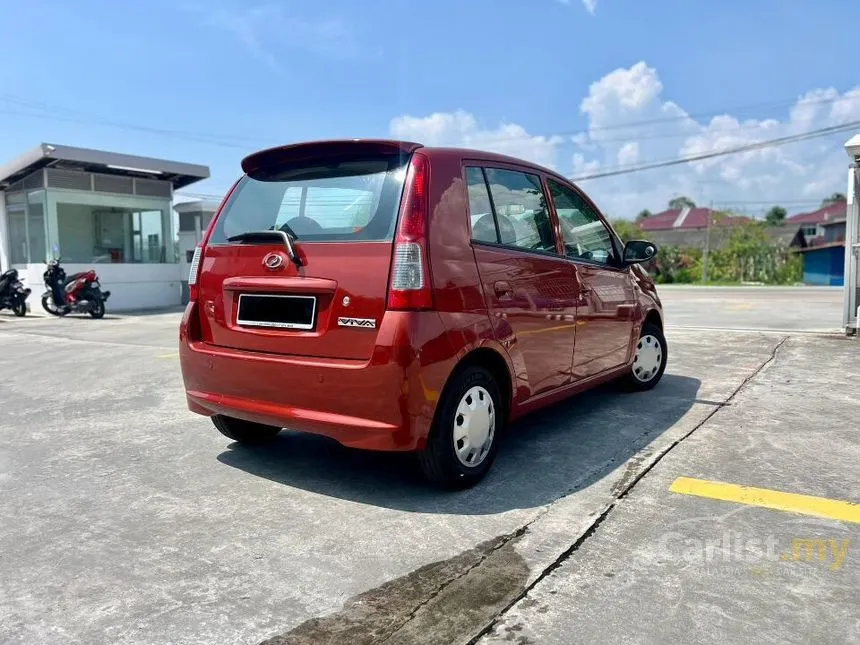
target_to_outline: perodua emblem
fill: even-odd
[[[268,253],[263,259],[263,263],[266,268],[272,271],[280,269],[284,264],[284,258],[281,254],[275,253]]]

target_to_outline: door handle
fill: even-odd
[[[512,288],[508,282],[503,281],[499,281],[494,283],[494,291],[497,297],[502,298],[502,297],[511,296],[513,292]]]

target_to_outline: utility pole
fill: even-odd
[[[714,204],[712,200],[708,209],[705,245],[703,252],[703,266],[702,281],[706,283],[708,280],[708,267],[710,248],[711,221],[713,216],[713,208]]]

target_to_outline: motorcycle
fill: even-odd
[[[26,300],[32,289],[25,288],[19,279],[18,273],[16,269],[10,269],[0,275],[0,310],[7,308],[11,309],[16,316],[21,317],[25,316],[27,312]]]
[[[67,276],[58,258],[49,263],[43,275],[45,286],[49,289],[42,296],[41,300],[42,306],[48,313],[58,316],[64,316],[70,313],[87,313],[94,318],[102,318],[105,313],[105,302],[110,295],[110,291],[101,291],[99,280],[95,271],[91,270]]]

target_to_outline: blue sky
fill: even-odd
[[[7,61],[0,97],[0,162],[46,141],[208,164],[213,178],[187,190],[217,194],[227,188],[238,172],[240,158],[254,149],[303,139],[405,135],[428,142],[494,148],[531,158],[568,174],[586,174],[626,163],[660,160],[860,118],[860,72],[844,26],[860,22],[860,3],[830,0],[815,3],[766,0],[707,2],[700,0],[437,0],[428,3],[409,0],[330,0],[257,3],[220,0],[132,2],[37,0],[4,6],[0,59]],[[801,210],[828,191],[845,189],[843,134],[822,140],[680,170],[655,171],[581,184],[613,216],[631,216],[643,206],[658,211],[673,194],[688,193],[701,202],[743,202],[748,210],[767,200],[784,200]],[[619,126],[655,118],[676,120],[634,128]],[[171,130],[174,137],[134,128]]]

